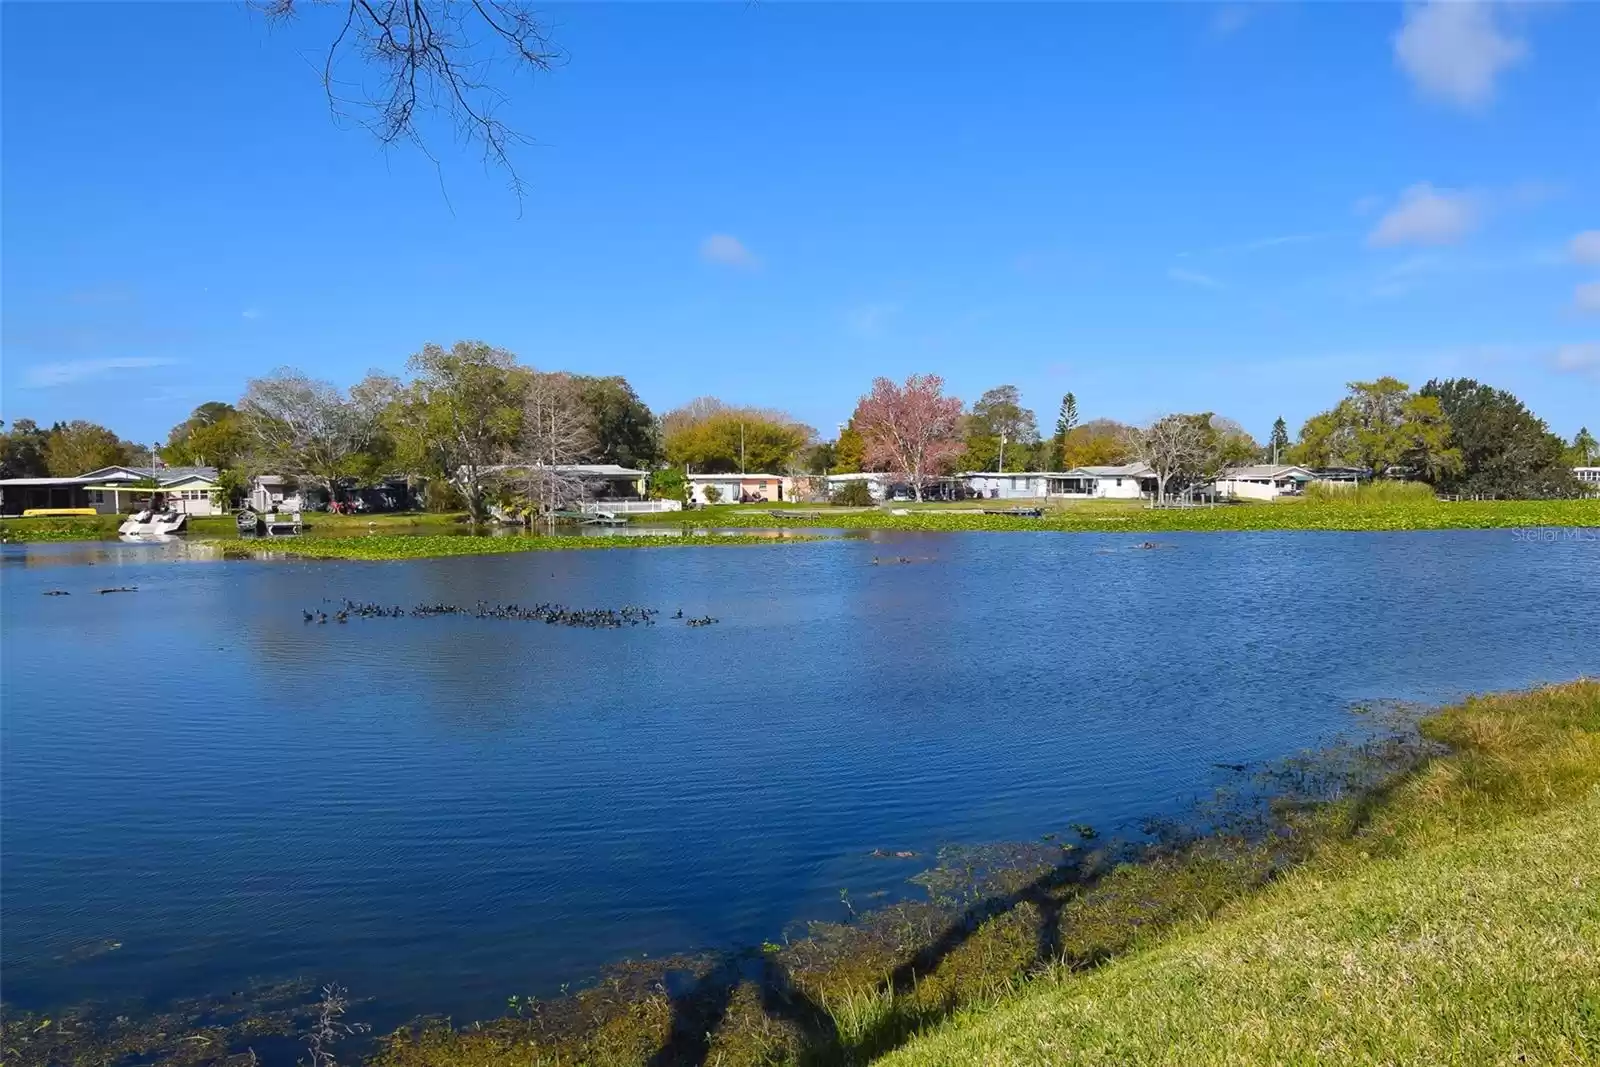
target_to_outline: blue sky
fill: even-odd
[[[521,211],[499,176],[440,131],[430,142],[440,165],[333,123],[314,68],[334,26],[331,9],[276,28],[235,4],[7,3],[0,10],[3,39],[3,358],[0,415],[95,419],[142,440],[161,435],[201,400],[236,398],[248,377],[290,363],[347,385],[372,367],[396,371],[423,342],[483,338],[542,368],[625,374],[657,411],[699,395],[786,408],[830,435],[874,376],[936,371],[961,398],[1014,382],[1048,428],[1061,393],[1074,390],[1084,415],[1142,421],[1170,410],[1217,410],[1264,437],[1279,413],[1296,428],[1355,378],[1468,375],[1514,390],[1565,436],[1600,415],[1600,5],[835,5],[551,6],[547,13],[567,62],[550,75],[516,81],[506,118],[538,141],[516,157],[531,191]]]

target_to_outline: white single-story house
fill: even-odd
[[[1142,462],[1122,465],[1079,467],[1065,472],[969,472],[959,476],[973,495],[981,499],[1088,499],[1093,498],[1138,499],[1155,493],[1156,481],[1153,470]]]
[[[294,479],[287,476],[270,474],[253,476],[247,496],[247,502],[250,508],[261,513],[295,513],[305,510],[306,502]]]
[[[1051,478],[1058,478],[1062,475],[1045,472],[965,472],[959,475],[971,495],[983,499],[1042,499],[1049,495],[1049,483]]]
[[[789,498],[790,479],[782,475],[762,473],[692,474],[688,476],[691,504],[706,504],[711,502],[706,491],[714,488],[717,503],[782,502]]]
[[[647,495],[649,472],[609,463],[591,464],[558,464],[553,468],[560,474],[580,478],[597,498],[630,499],[644,499]],[[487,468],[486,471],[505,474],[514,479],[519,475],[538,469],[537,465],[521,464],[505,464]]]
[[[1215,489],[1219,496],[1258,500],[1274,500],[1281,496],[1303,494],[1306,485],[1317,479],[1316,473],[1307,468],[1296,465],[1249,465],[1228,469],[1220,473],[1215,481]]]
[[[1577,466],[1572,469],[1574,474],[1580,482],[1584,483],[1586,489],[1593,493],[1600,493],[1600,466]]]

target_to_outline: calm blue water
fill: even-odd
[[[1108,830],[1178,808],[1219,781],[1213,765],[1272,759],[1351,728],[1350,704],[1377,697],[1430,700],[1600,672],[1600,540],[1533,541],[1511,532],[1165,535],[1161,551],[1129,551],[1136,538],[1049,534],[899,536],[802,546],[551,553],[396,563],[280,563],[175,561],[165,548],[66,545],[2,549],[3,951],[7,999],[28,1005],[225,991],[253,977],[335,979],[395,1012],[497,1013],[509,993],[547,993],[623,956],[755,943],[802,919],[843,917],[838,894],[902,893],[919,863],[874,861],[868,852],[1034,838],[1080,820]],[[304,625],[300,610],[343,597],[400,604],[510,600],[599,607],[637,604],[721,618],[720,625],[597,631],[455,617]],[[871,566],[873,555],[931,557],[909,566]],[[97,956],[85,950],[110,939],[123,947]]]

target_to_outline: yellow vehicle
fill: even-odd
[[[93,508],[36,508],[34,509],[25,509],[22,514],[23,518],[40,517],[60,517],[93,516],[99,513]]]

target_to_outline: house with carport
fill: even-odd
[[[1303,494],[1306,486],[1317,479],[1317,474],[1310,469],[1296,465],[1258,464],[1232,468],[1222,471],[1215,480],[1214,487],[1218,496],[1227,498],[1271,501],[1283,496],[1297,496]]]

